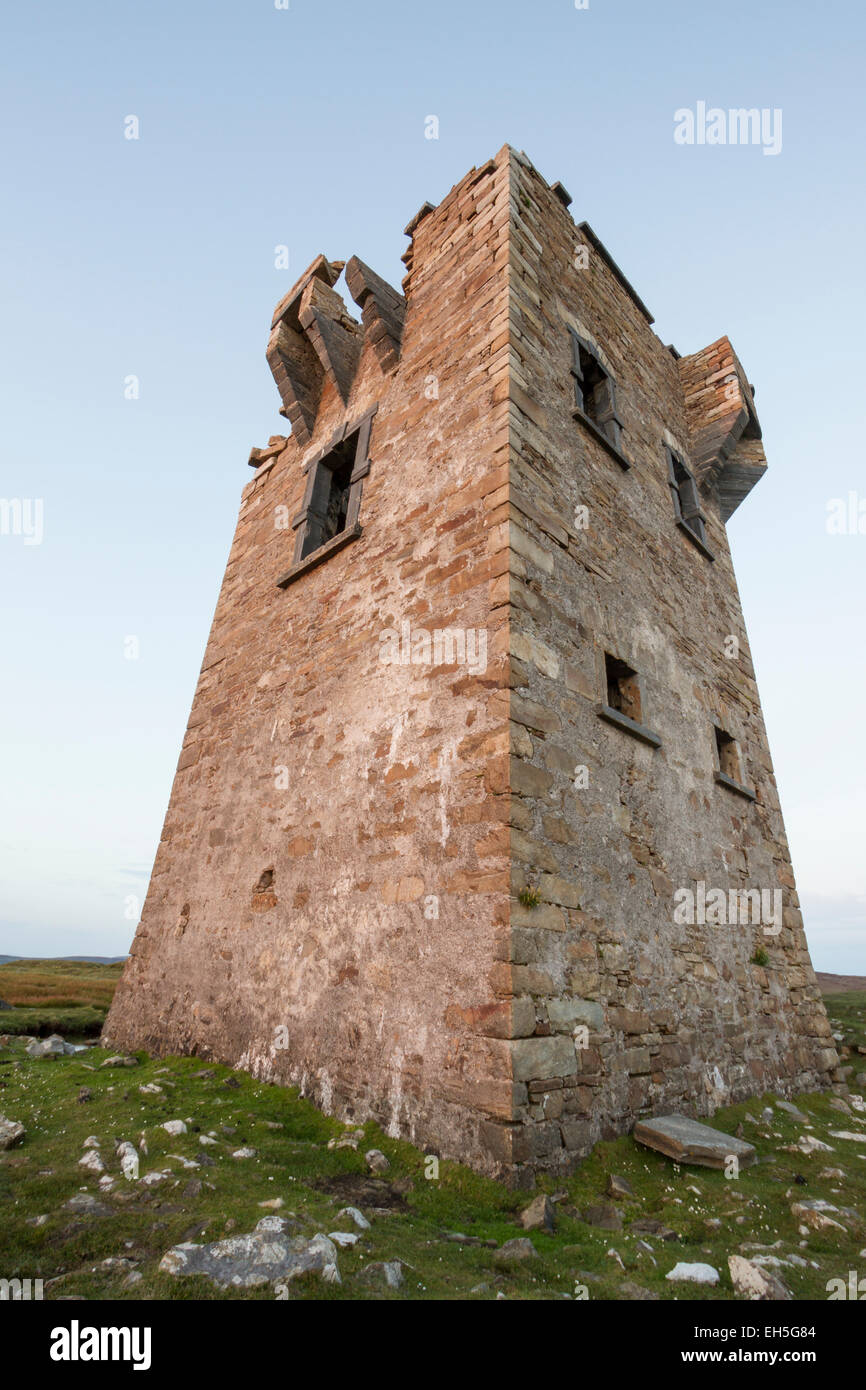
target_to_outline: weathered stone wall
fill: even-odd
[[[356,260],[345,271],[364,312],[361,329],[332,290],[338,270],[320,257],[277,307],[268,355],[293,432],[256,451],[223,584],[142,920],[105,1032],[111,1043],[214,1057],[295,1084],[333,1114],[380,1120],[394,1133],[520,1181],[571,1167],[596,1139],[625,1131],[639,1114],[677,1108],[706,1113],[717,1103],[774,1086],[786,1090],[823,1084],[837,1061],[808,957],[724,523],[765,467],[751,391],[726,338],[682,361],[659,341],[634,293],[525,157],[507,148],[412,221],[404,299]],[[304,465],[376,404],[359,516],[362,533],[281,589],[276,581],[293,567],[294,519],[305,499]],[[782,889],[784,929],[676,924],[674,894],[701,881],[709,888]],[[616,382],[627,469],[574,412],[569,325],[592,346]],[[383,665],[381,636],[453,627],[486,635],[487,665]],[[655,748],[602,718],[605,651],[629,663],[642,679],[642,720],[662,742]],[[712,561],[675,522],[664,444],[690,464],[700,484]],[[738,742],[748,798],[716,780],[714,717]]]
[[[398,1133],[488,1166],[478,1129],[488,1115],[508,1118],[513,1109],[507,1045],[495,1039],[510,1031],[510,1004],[493,995],[489,979],[497,957],[508,955],[508,731],[506,703],[489,696],[503,682],[507,657],[507,304],[508,168],[491,164],[471,173],[417,225],[410,254],[401,355],[388,373],[368,333],[347,402],[326,376],[308,446],[275,440],[246,488],[142,920],[105,1034],[113,1043],[217,1058],[300,1087],[332,1113],[376,1118]],[[360,512],[362,536],[283,590],[276,583],[292,564],[293,532],[276,523],[299,512],[304,490],[303,462],[326,445],[336,428],[377,404]],[[416,631],[458,626],[487,634],[487,668],[382,664],[380,635],[406,622]]]
[[[527,1085],[527,1099],[499,1137],[517,1167],[566,1168],[596,1141],[628,1130],[638,1114],[678,1108],[710,1114],[714,1105],[772,1087],[787,1091],[824,1084],[837,1060],[808,956],[769,750],[720,505],[729,505],[754,408],[729,347],[678,363],[618,276],[527,161],[514,155],[510,278],[512,470],[511,474],[512,838],[514,892],[534,887],[542,899],[536,908],[512,902],[512,989],[534,1002],[536,1034],[514,1044],[514,1075]],[[626,471],[573,413],[569,324],[597,348],[616,382]],[[761,925],[676,925],[674,892],[702,881],[710,888],[782,889],[785,922],[779,935],[766,935]],[[664,443],[699,470],[737,416],[743,437],[719,486],[720,465],[699,472],[712,562],[675,523]],[[603,720],[605,651],[627,662],[642,677],[642,723],[662,739],[657,749]],[[741,746],[742,780],[757,792],[754,803],[716,782],[714,716]],[[749,962],[762,946],[770,957],[767,968]],[[684,376],[694,419],[687,418]]]

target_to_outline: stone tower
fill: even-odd
[[[599,1139],[627,1131],[638,1116],[681,1109],[694,1114],[772,1087],[785,1093],[826,1085],[838,1063],[809,958],[724,523],[766,469],[752,390],[726,337],[687,357],[660,342],[644,305],[587,223],[574,224],[562,185],[549,186],[524,155],[507,147],[411,221],[402,295],[354,256],[344,267],[359,323],[333,288],[344,266],[320,255],[276,307],[267,355],[292,432],[255,450],[141,922],[104,1034],[111,1045],[202,1055],[299,1088],[333,1115],[379,1121],[393,1134],[523,1183],[537,1170],[564,1172]]]

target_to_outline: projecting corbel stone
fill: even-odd
[[[346,282],[354,300],[361,309],[366,340],[372,343],[383,373],[388,373],[398,366],[406,308],[406,299],[356,256],[352,256],[346,265]]]
[[[327,284],[317,278],[311,278],[302,292],[299,304],[299,320],[322,366],[334,382],[344,403],[347,403],[359,362],[363,340],[362,329],[348,315],[342,298]]]
[[[699,486],[717,497],[721,518],[725,523],[766,470],[766,461],[761,444],[761,429],[755,409],[752,391],[729,340],[725,337],[697,353],[679,358],[677,365],[683,386],[690,437],[690,458]]]
[[[306,445],[312,438],[325,372],[313,347],[302,328],[299,315],[301,299],[308,285],[314,281],[330,289],[338,278],[344,263],[338,262],[330,263],[323,255],[319,255],[275,307],[266,357],[281,397],[280,413],[291,422],[293,434],[301,445]]]

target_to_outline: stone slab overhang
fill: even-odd
[[[723,337],[696,353],[679,358],[677,364],[683,388],[690,437],[689,450],[696,478],[701,488],[717,498],[721,519],[726,522],[765,472],[767,465],[761,441],[761,429],[755,408],[753,391],[728,338]]]

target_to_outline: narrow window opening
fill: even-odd
[[[300,558],[304,558],[345,530],[347,521],[351,483],[357,440],[357,432],[340,443],[319,465],[320,476],[316,483],[315,511],[311,514],[304,539]]]
[[[606,652],[605,657],[605,665],[607,696],[607,703],[610,708],[624,715],[637,723],[641,723],[641,696],[638,674],[624,662]]]
[[[695,478],[682,459],[669,448],[667,452],[669,473],[669,480],[676,518],[705,546],[706,542],[706,518],[701,506],[698,488]]]
[[[735,739],[716,725],[715,731],[716,745],[719,767],[719,771],[734,782],[741,783],[742,779],[738,747]]]
[[[572,343],[572,374],[575,396],[575,406],[619,452],[622,447],[622,426],[616,410],[616,389],[613,380],[589,347],[571,329]]]

